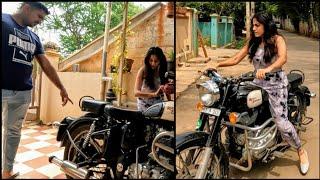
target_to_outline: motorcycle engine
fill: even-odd
[[[130,165],[125,173],[129,179],[135,179],[139,178],[144,179],[170,179],[170,177],[173,177],[174,171],[174,167],[173,163],[174,157],[174,151],[173,147],[174,143],[174,133],[171,131],[167,131],[160,127],[156,126],[154,127],[150,126],[146,126],[145,133],[145,140],[151,143],[151,148],[147,156],[144,161],[139,162],[138,164],[134,163]],[[138,159],[144,159],[139,157]],[[138,177],[136,176],[138,171]]]
[[[244,147],[245,147],[245,136],[243,132],[238,131],[234,131],[232,134],[232,138],[233,138],[236,145],[236,148],[230,151],[236,151],[236,153],[242,154],[242,158],[243,156],[244,160],[247,160],[247,152]],[[264,157],[264,154],[265,156],[267,152],[266,150],[276,144],[276,139],[274,138],[267,144],[265,148],[258,150],[251,150],[252,157],[257,160],[258,160]],[[249,147],[254,148],[260,147],[261,146],[268,142],[272,137],[272,135],[274,132],[274,130],[270,131],[265,137],[259,140],[249,140],[248,145],[249,143]],[[259,135],[266,133],[270,128],[271,127],[267,127],[262,130],[254,133],[249,131],[248,136],[252,137],[256,137]],[[228,136],[228,133],[225,133],[226,136]]]
[[[170,179],[170,177],[171,175],[163,168],[157,165],[147,162],[145,163],[139,163],[137,168],[136,163],[131,164],[128,168],[128,175],[129,179]],[[137,177],[137,169],[138,171],[138,176],[140,177]]]
[[[259,150],[251,150],[252,157],[257,160],[258,160],[262,158],[266,155],[267,151],[267,148],[270,148],[276,144],[276,140],[274,137],[266,146],[266,147]],[[268,142],[272,137],[272,133],[273,134],[275,130],[270,131],[265,137],[259,140],[249,140],[248,145],[249,143],[249,147],[254,148],[256,148],[262,146]],[[252,132],[248,134],[251,137],[256,137],[259,135],[266,133],[270,128],[271,127],[267,127],[262,130],[255,133]],[[247,153],[243,147],[243,153],[242,151],[243,157],[247,157],[246,154]]]

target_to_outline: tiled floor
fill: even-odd
[[[64,148],[60,148],[60,142],[56,142],[56,137],[57,129],[52,128],[52,126],[48,126],[44,125],[40,126],[33,123],[34,124],[25,124],[22,130],[22,135],[15,161],[14,167],[13,171],[21,173],[18,179],[66,179],[65,175],[60,170],[56,165],[52,164],[48,161],[49,156],[54,155],[60,159],[64,158],[63,157]]]

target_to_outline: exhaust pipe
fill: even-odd
[[[83,168],[78,168],[76,164],[67,160],[63,161],[54,156],[50,156],[49,158],[49,162],[54,164],[60,167],[60,168],[63,172],[69,176],[70,176],[75,179],[88,179],[89,174],[87,169]]]

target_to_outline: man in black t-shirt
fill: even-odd
[[[13,174],[13,164],[19,144],[21,135],[21,127],[31,101],[31,91],[33,87],[31,73],[32,75],[32,60],[35,56],[44,72],[60,91],[63,107],[68,101],[72,102],[69,98],[66,90],[60,80],[55,70],[44,53],[43,47],[38,36],[27,28],[40,24],[49,13],[48,9],[41,3],[37,2],[24,2],[19,9],[18,12],[12,15],[6,14],[2,14],[2,30],[1,34],[2,38],[1,63],[2,72],[1,77],[2,101],[2,126],[3,130],[2,153],[2,178],[14,178],[18,174]]]

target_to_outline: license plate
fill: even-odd
[[[208,108],[204,107],[202,111],[204,113],[216,116],[219,116],[221,112],[221,110],[216,108]]]

